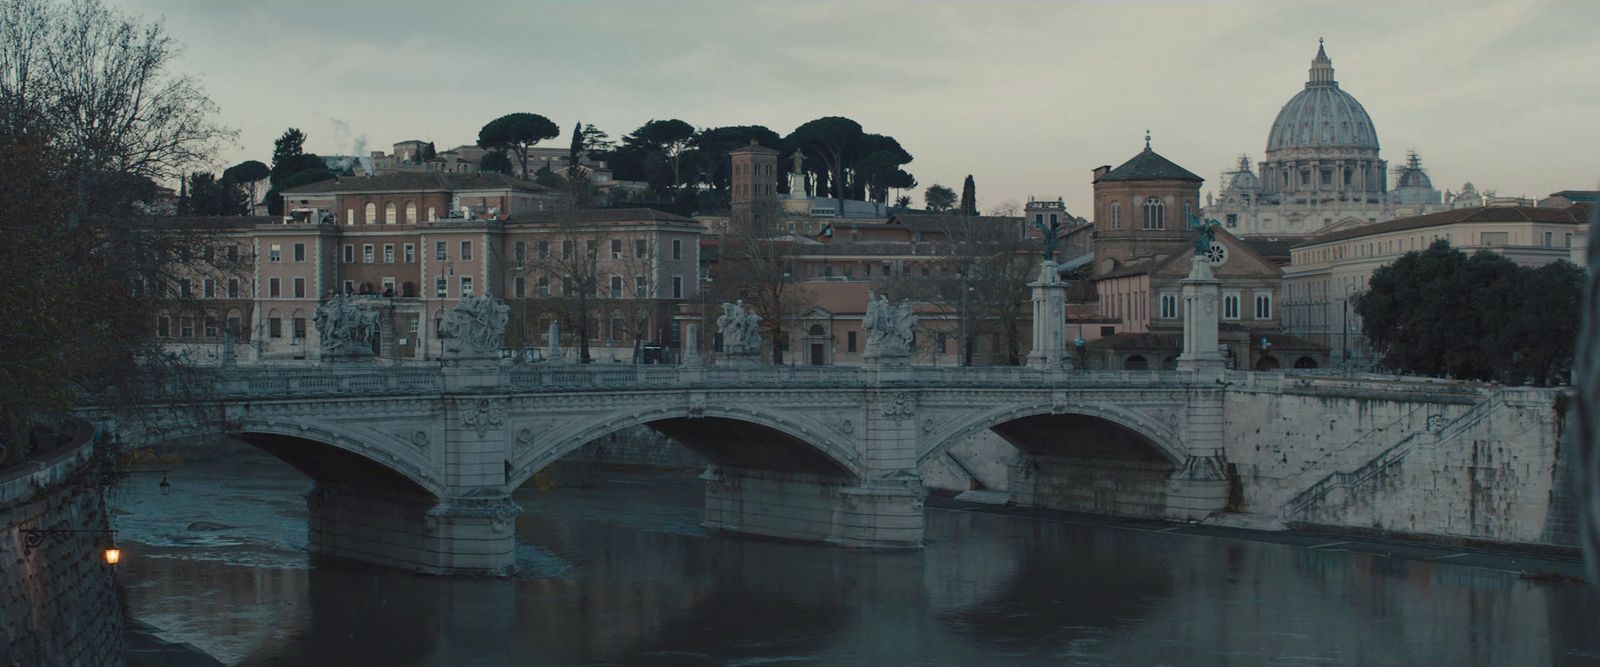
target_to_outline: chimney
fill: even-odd
[[[1092,182],[1097,182],[1112,168],[1108,165],[1103,165],[1095,168],[1093,171],[1093,177]]]

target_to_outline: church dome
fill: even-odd
[[[1310,68],[1310,79],[1304,88],[1287,102],[1276,117],[1269,134],[1267,150],[1269,154],[1282,150],[1312,148],[1351,148],[1378,151],[1379,145],[1373,122],[1363,107],[1353,96],[1339,88],[1333,77],[1332,65],[1319,40],[1319,48]]]
[[[1225,174],[1226,180],[1225,191],[1235,191],[1245,193],[1256,193],[1262,191],[1262,185],[1256,174],[1252,172],[1249,164],[1248,157],[1241,156],[1239,164],[1236,170]]]

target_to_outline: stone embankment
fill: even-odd
[[[49,665],[124,665],[123,615],[113,566],[105,563],[104,548],[112,544],[102,486],[96,474],[92,430],[86,422],[76,422],[71,442],[0,471],[0,667],[35,667]]]

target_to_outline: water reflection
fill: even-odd
[[[445,579],[335,566],[308,568],[289,535],[304,530],[301,477],[253,459],[186,466],[174,480],[189,500],[164,504],[135,490],[123,495],[118,523],[132,544],[123,574],[134,614],[233,663],[318,665],[723,664],[793,660],[824,664],[1342,664],[1561,665],[1600,664],[1596,595],[1581,587],[1529,583],[1501,573],[1431,562],[1023,520],[961,512],[930,511],[927,550],[864,551],[710,536],[698,527],[701,488],[691,476],[606,474],[598,487],[519,494],[526,511],[518,526],[525,575],[515,579]],[[198,512],[215,525],[198,541],[187,528]]]

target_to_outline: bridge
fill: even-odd
[[[311,478],[309,545],[318,554],[441,574],[506,574],[514,568],[514,491],[546,466],[599,437],[643,424],[706,457],[704,525],[716,530],[861,547],[915,547],[923,540],[923,470],[953,445],[991,431],[1016,448],[1006,484],[1018,504],[1177,520],[1201,520],[1224,513],[1323,524],[1379,528],[1507,541],[1539,541],[1548,518],[1558,456],[1556,391],[1500,388],[1413,379],[1334,377],[1222,371],[1082,371],[1010,367],[946,368],[892,365],[874,367],[509,365],[491,360],[459,360],[435,366],[380,366],[369,361],[285,367],[228,367],[204,371],[186,388],[196,399],[153,407],[136,422],[107,409],[85,409],[87,416],[135,447],[219,432],[244,440],[294,465]]]

